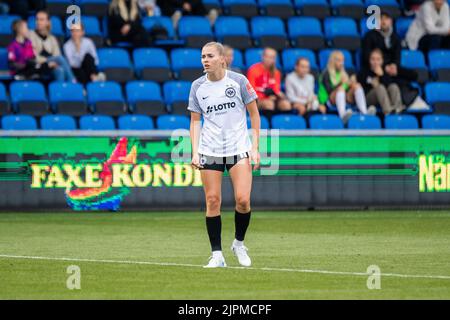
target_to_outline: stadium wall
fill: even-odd
[[[120,210],[203,209],[204,197],[199,172],[190,168],[190,140],[187,130],[169,132],[159,131],[0,131],[0,210]],[[391,130],[287,131],[262,131],[261,143],[262,167],[254,175],[252,202],[254,208],[332,208],[365,207],[450,207],[450,130]],[[226,176],[223,186],[223,207],[233,208],[233,195],[230,181]]]

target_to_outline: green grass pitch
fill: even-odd
[[[95,213],[0,213],[0,299],[412,299],[425,298],[450,299],[450,211],[377,211],[347,212],[327,211],[323,212],[254,212],[246,241],[254,265],[249,269],[240,269],[229,248],[234,232],[234,213],[224,211],[222,239],[225,257],[230,269],[203,269],[210,252],[203,215],[199,212]],[[81,271],[81,290],[69,290],[66,286],[68,265],[78,265]],[[381,270],[381,289],[368,290],[366,273],[368,265],[377,265]]]

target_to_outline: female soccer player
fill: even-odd
[[[211,42],[203,46],[201,59],[205,75],[194,81],[191,87],[188,109],[191,113],[190,133],[192,144],[192,166],[201,170],[201,177],[204,188],[206,203],[206,225],[212,249],[212,256],[205,268],[226,267],[221,245],[221,188],[223,172],[227,169],[231,177],[236,205],[235,210],[235,239],[232,244],[231,249],[238,259],[240,264],[247,267],[251,265],[251,261],[243,242],[249,223],[251,214],[250,199],[252,180],[252,161],[254,171],[259,167],[260,157],[258,150],[260,123],[260,119],[256,102],[257,96],[255,91],[245,76],[227,69],[224,53],[224,48],[221,43]],[[246,110],[250,113],[252,132],[252,142],[248,136],[246,114]],[[203,116],[204,122],[201,129],[201,116]]]

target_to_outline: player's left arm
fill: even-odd
[[[259,112],[256,101],[255,99],[246,105],[247,110],[248,110],[251,122],[252,134],[252,149],[250,155],[250,161],[254,163],[253,170],[257,170],[260,166],[259,140],[260,130],[260,117]]]

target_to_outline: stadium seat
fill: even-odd
[[[73,0],[46,0],[47,10],[51,13],[49,14],[54,15],[60,17],[64,17],[67,15],[66,11],[69,6],[73,4]]]
[[[427,82],[429,78],[428,68],[425,62],[425,57],[421,51],[414,50],[401,50],[401,66],[408,69],[414,69],[418,74],[418,82],[423,83]]]
[[[213,40],[213,34],[211,28],[210,23],[208,19],[204,17],[194,16],[185,16],[180,19],[178,26],[178,34],[181,39],[185,40],[186,46],[196,48],[202,47],[204,44]]]
[[[256,16],[251,19],[251,24],[252,36],[255,41],[256,45],[262,47],[271,47],[277,50],[285,49],[287,45],[287,37],[283,21],[279,18],[275,17]]]
[[[450,50],[433,50],[428,53],[428,58],[430,70],[433,74],[434,77],[437,81],[450,82]]]
[[[386,11],[387,12],[392,16],[394,20],[401,16],[401,12],[400,7],[397,1],[395,0],[366,0],[365,3],[365,7],[367,7],[371,5],[376,5],[380,7],[382,11]]]
[[[175,74],[179,80],[192,81],[201,76],[203,68],[201,62],[201,49],[183,49],[179,48],[171,50],[171,55],[172,69]]]
[[[150,130],[154,129],[153,121],[151,117],[144,115],[139,115],[135,114],[137,115],[124,115],[119,117],[118,120],[118,129],[121,130]]]
[[[344,56],[344,63],[346,70],[351,72],[355,70],[355,67],[353,63],[352,55],[349,50],[341,49],[324,49],[319,52],[319,61],[320,69],[323,70],[326,68],[328,61],[330,55],[332,51],[337,50],[339,50],[343,52]]]
[[[262,10],[265,15],[278,17],[283,19],[287,19],[295,15],[294,8],[292,3],[291,0],[259,0],[258,3]]]
[[[330,9],[327,0],[294,0],[295,9],[296,8],[300,10],[302,16],[309,16],[318,18],[322,20],[323,19],[330,15]]]
[[[110,81],[104,82],[91,82],[87,84],[88,103],[90,107],[92,112],[97,113],[116,116],[122,114],[126,111],[126,107],[125,102],[120,85],[118,83]]]
[[[246,49],[252,46],[252,41],[250,35],[249,28],[247,22],[244,18],[240,17],[228,17],[224,16],[218,18],[215,23],[215,33],[217,40],[232,47],[236,49]]]
[[[167,113],[161,94],[161,89],[158,83],[149,81],[135,81],[127,83],[126,88],[126,94],[130,109],[134,113],[144,114],[147,115],[154,116]]]
[[[258,63],[262,61],[262,56],[264,49],[262,48],[250,48],[245,51],[245,58],[247,69],[251,67],[254,64]],[[281,60],[279,55],[277,55],[276,62],[276,67],[281,70],[282,69]]]
[[[6,115],[2,117],[1,122],[1,128],[4,130],[36,130],[37,128],[37,123],[34,117],[30,115],[21,114],[23,115]]]
[[[60,82],[52,82],[49,86],[49,98],[51,106],[54,112],[76,116],[79,116],[85,114],[87,110],[87,106],[85,97],[83,93],[83,87],[80,83]]]
[[[375,115],[367,115],[357,114],[351,116],[348,122],[348,129],[380,129],[382,128],[380,119]]]
[[[10,111],[9,104],[9,100],[7,94],[6,89],[3,83],[1,81],[0,84],[0,115],[2,115],[7,113]]]
[[[184,129],[189,130],[190,126],[190,120],[187,116],[183,115],[162,115],[157,118],[157,128],[161,130],[169,130]]]
[[[175,38],[175,31],[171,20],[170,17],[163,16],[155,17],[147,17],[149,16],[142,18],[142,24],[144,28],[148,31],[149,31],[155,26],[161,27],[165,29],[167,33],[168,38],[173,39]]]
[[[334,12],[336,16],[347,17],[354,19],[361,19],[365,14],[365,8],[363,2],[360,0],[331,0],[330,3],[331,7]]]
[[[0,48],[0,81],[3,80],[8,80],[12,78],[12,77],[10,74],[10,72],[8,64],[8,55],[7,48]]]
[[[414,19],[410,17],[400,17],[395,20],[395,29],[398,36],[402,39],[404,39],[409,28],[411,24]]]
[[[288,31],[289,37],[293,43],[293,46],[303,48],[315,50],[321,49],[325,47],[325,43],[320,21],[314,17],[293,17],[288,20]]]
[[[88,16],[82,15],[81,17],[81,21],[84,26],[86,36],[93,40],[93,41],[97,48],[100,48],[104,46],[104,39],[103,34],[101,30],[99,21],[97,17],[93,16]],[[70,34],[70,30],[68,30],[69,35]]]
[[[448,115],[436,114],[433,114],[429,115],[425,115],[422,119],[422,128],[425,129],[435,129],[450,130],[450,116]]]
[[[81,117],[80,118],[79,123],[81,131],[82,130],[115,130],[115,126],[113,118],[111,116],[103,115],[85,115]]]
[[[443,114],[450,114],[450,97],[449,93],[450,91],[450,82],[435,82],[433,83],[427,83],[425,86],[425,94],[426,100],[429,104],[433,106],[436,113]]]
[[[241,51],[237,49],[234,49],[233,51],[234,55],[233,60],[231,67],[233,68],[237,68],[243,71],[246,69],[245,67],[243,55]]]
[[[301,130],[306,129],[306,123],[303,117],[297,115],[289,114],[277,114],[279,115],[274,115],[271,120],[272,129],[289,130]]]
[[[316,130],[333,130],[342,129],[344,128],[343,124],[341,120],[337,115],[331,114],[317,114],[313,115],[309,118],[310,128]]]
[[[228,15],[235,16],[240,16],[246,18],[251,18],[255,16],[258,16],[258,8],[255,0],[223,0],[222,2],[224,9]]]
[[[403,115],[387,115],[384,120],[385,122],[385,128],[388,129],[418,129],[419,127],[418,121],[417,121],[416,117],[412,115],[405,114]]]
[[[357,29],[357,26],[354,20],[350,18],[330,17],[325,19],[324,24],[325,37],[329,42],[331,47],[339,48],[343,48],[349,50],[357,50],[360,46],[361,39]]]
[[[45,115],[48,111],[48,102],[44,86],[40,82],[34,81],[17,81],[10,84],[10,94],[12,106],[15,112],[19,113],[17,112],[33,115]]]
[[[148,80],[155,81],[161,83],[167,81],[171,79],[171,74],[169,60],[167,54],[163,49],[157,48],[140,48],[133,51],[133,59],[135,67],[138,77],[144,80]]]
[[[121,83],[125,83],[134,79],[134,72],[128,52],[124,49],[120,48],[102,48],[98,50],[99,66],[98,65],[99,70],[105,73],[108,80],[117,82]]]
[[[191,83],[187,81],[170,81],[163,84],[163,91],[166,104],[169,105],[169,110],[170,108],[172,114],[180,114],[185,115],[189,113],[187,109],[191,85]]]
[[[78,1],[81,6],[81,11],[83,15],[90,15],[99,17],[103,17],[107,15],[109,6],[110,0],[78,0]]]
[[[363,38],[366,34],[369,30],[370,31],[367,25],[367,17],[363,17],[360,21],[360,28],[361,38]],[[374,19],[373,21],[375,21]]]
[[[76,128],[76,124],[75,120],[72,116],[59,114],[55,114],[51,115],[46,115],[41,118],[40,122],[40,126],[42,130],[75,130]]]
[[[318,68],[315,54],[312,50],[304,49],[296,49],[290,48],[292,49],[287,49],[283,50],[282,54],[282,58],[284,70],[285,73],[291,72],[295,69],[295,65],[298,58],[303,57],[308,59],[310,63],[311,70],[314,75],[317,75],[319,72]]]
[[[0,17],[0,47],[6,47],[10,44],[13,39],[12,28],[12,24],[15,20],[20,19],[20,17],[16,15],[4,15]]]
[[[260,115],[260,129],[266,130],[271,128],[270,127],[269,121],[266,116],[262,115]],[[250,129],[251,127],[251,120],[249,116],[247,116],[247,128]]]

